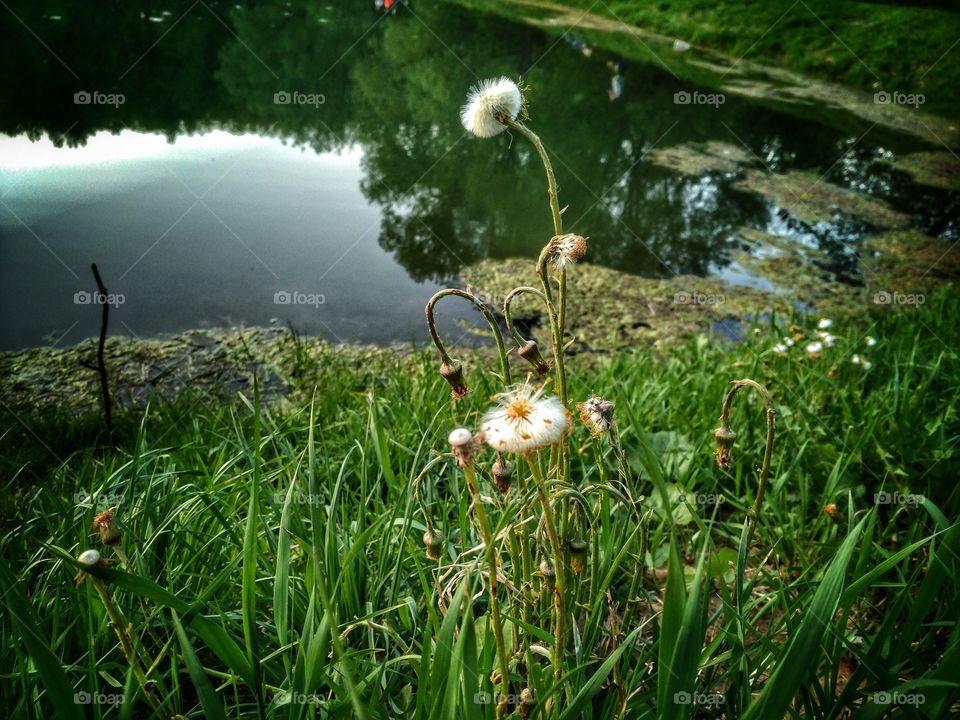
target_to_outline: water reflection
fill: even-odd
[[[442,2],[420,2],[387,14],[370,3],[240,2],[160,1],[147,12],[123,3],[106,12],[88,3],[61,0],[55,10],[24,0],[10,6],[23,23],[6,22],[0,32],[0,59],[10,71],[0,93],[0,133],[38,138],[47,132],[57,144],[78,145],[100,130],[162,133],[167,139],[212,128],[277,137],[320,153],[363,147],[361,190],[382,211],[378,243],[417,281],[443,281],[476,258],[532,255],[551,229],[540,162],[523,141],[468,139],[459,124],[456,105],[478,76],[522,75],[528,84],[532,118],[556,164],[567,227],[592,237],[591,260],[643,275],[704,274],[728,264],[741,225],[787,236],[826,252],[838,274],[856,276],[856,247],[871,225],[840,216],[812,225],[784,217],[772,200],[732,187],[733,173],[713,171],[685,175],[651,164],[648,153],[659,147],[718,141],[743,149],[757,166],[776,171],[811,170],[832,183],[874,195],[907,214],[924,230],[953,238],[960,230],[948,210],[956,195],[917,186],[883,162],[893,153],[917,149],[917,141],[876,129],[866,139],[730,95],[718,107],[676,104],[676,94],[697,89],[656,66],[635,63],[519,25]],[[74,104],[77,92],[123,95],[123,104]],[[276,103],[278,92],[294,101]]]

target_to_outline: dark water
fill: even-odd
[[[292,322],[300,331],[343,341],[424,341],[422,304],[464,265],[484,257],[533,256],[552,232],[541,165],[526,143],[503,136],[485,142],[464,135],[457,112],[468,87],[479,78],[504,74],[528,81],[531,120],[554,159],[568,228],[591,237],[591,261],[646,276],[721,274],[750,283],[729,263],[741,225],[764,230],[824,249],[836,273],[856,282],[859,241],[875,227],[842,215],[812,227],[788,216],[769,199],[732,188],[731,174],[681,175],[648,162],[652,148],[714,140],[747,148],[772,170],[811,169],[832,183],[871,194],[909,215],[913,226],[951,240],[960,230],[949,209],[957,196],[914,184],[885,161],[899,154],[928,148],[920,141],[859,121],[790,110],[728,95],[721,107],[677,106],[674,93],[698,89],[654,64],[633,63],[596,49],[587,56],[577,41],[442,2],[421,2],[386,16],[366,2],[323,4],[300,2],[157,2],[147,11],[132,3],[63,2],[11,2],[0,28],[0,58],[8,72],[0,91],[0,276],[5,291],[0,349],[76,342],[97,330],[98,314],[82,295],[93,288],[88,264],[96,261],[117,301],[111,330],[142,337],[206,326]],[[460,310],[446,310],[447,332],[463,333],[453,322]],[[610,101],[613,75],[620,75],[622,96]]]

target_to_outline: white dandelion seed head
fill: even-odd
[[[861,356],[858,354],[854,354],[851,358],[851,363],[855,364],[856,365],[860,365],[861,363]]]
[[[807,353],[813,355],[819,354],[823,349],[823,343],[818,341],[817,342],[813,342],[807,345],[806,348]]]
[[[498,395],[498,404],[489,410],[482,418],[482,431],[488,444],[495,449],[502,452],[523,454],[561,441],[570,427],[569,414],[556,396],[544,396],[544,387],[537,388],[525,383]]]
[[[101,555],[96,549],[89,549],[82,552],[77,559],[80,564],[88,567],[92,567],[99,564],[101,560]]]
[[[870,336],[866,336],[865,341],[867,346],[869,347],[873,347],[877,344],[877,340],[874,337]]]
[[[466,428],[461,427],[453,430],[448,436],[448,441],[451,446],[456,447],[461,447],[470,443],[474,437],[471,431]]]
[[[836,341],[836,337],[829,333],[825,332],[819,332],[818,335],[823,343],[828,347],[834,346]]]
[[[781,354],[785,354],[788,350],[788,346],[783,343],[779,343],[774,345],[772,349],[774,353]]]
[[[783,344],[788,347],[790,347],[794,346],[795,342],[793,338],[788,337],[784,337],[783,340]]]
[[[833,322],[830,318],[821,318],[818,323],[818,328],[821,330],[825,330],[832,326]]]
[[[864,371],[869,371],[872,367],[872,363],[868,360],[864,358],[864,359],[861,360],[861,366]]]
[[[523,96],[516,83],[505,77],[484,80],[469,89],[466,103],[461,109],[461,121],[465,129],[480,138],[490,138],[500,133],[507,128],[497,117],[502,115],[514,121],[523,107]]]

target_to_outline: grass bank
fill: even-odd
[[[713,3],[696,0],[670,0],[653,4],[631,0],[504,0],[489,6],[515,16],[541,12],[544,8],[565,6],[624,23],[622,31],[631,32],[630,26],[685,41],[700,48],[721,52],[736,60],[743,59],[795,71],[817,79],[844,84],[865,91],[924,95],[923,109],[952,119],[960,113],[960,100],[956,80],[960,72],[960,54],[955,43],[960,36],[960,10],[948,3],[914,3],[814,0],[772,0],[760,3],[743,1]]]
[[[53,411],[2,413],[6,510],[1,547],[5,613],[0,620],[0,702],[11,718],[88,717],[253,717],[493,718],[495,652],[469,494],[445,443],[448,431],[459,424],[474,428],[499,384],[483,368],[468,362],[469,397],[453,405],[431,354],[374,362],[336,362],[301,343],[272,365],[288,385],[289,394],[257,409],[254,388],[242,389],[227,403],[189,393],[121,413],[112,434],[103,433],[97,413],[61,417]],[[752,695],[771,685],[787,697],[792,717],[881,716],[885,697],[898,698],[905,717],[945,716],[960,692],[956,680],[960,500],[955,475],[960,427],[955,389],[960,381],[960,293],[950,285],[912,311],[835,321],[818,355],[804,349],[819,340],[816,318],[767,318],[751,324],[744,344],[732,345],[702,335],[656,353],[640,350],[603,359],[571,356],[571,398],[599,391],[614,401],[631,493],[640,496],[638,526],[629,506],[608,495],[591,530],[587,572],[570,575],[578,601],[570,678],[573,698],[561,717],[611,718],[620,706],[629,718],[741,716]],[[779,416],[771,484],[746,566],[739,580],[737,550],[763,450],[763,407],[757,400],[738,399],[732,421],[738,437],[732,468],[715,466],[711,433],[731,379],[750,376],[768,386]],[[134,650],[164,711],[152,711],[119,644],[101,596],[68,559],[97,546],[110,565],[97,571],[135,638]],[[617,468],[611,449],[575,428],[573,476],[582,493]],[[528,681],[535,691],[535,717],[553,702],[548,660],[535,648],[510,670],[515,693]],[[524,625],[540,645],[549,646],[549,591],[543,582],[516,588],[508,565],[502,594],[534,593],[544,604]],[[483,496],[495,530],[509,533],[522,485],[500,495],[482,470]],[[90,533],[94,515],[116,506],[122,558]],[[438,561],[424,558],[425,509],[445,537]],[[507,618],[510,638],[525,619]],[[675,671],[686,683],[672,690]],[[670,648],[686,646],[686,661]],[[792,348],[773,350],[789,336]]]

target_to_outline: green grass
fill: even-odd
[[[104,547],[111,566],[98,570],[130,625],[167,712],[206,718],[489,718],[495,705],[474,703],[476,693],[493,693],[494,648],[477,555],[455,565],[456,553],[477,545],[464,479],[445,452],[447,432],[458,424],[475,427],[497,385],[494,377],[470,365],[471,396],[453,405],[431,354],[406,360],[354,368],[330,363],[303,374],[290,401],[261,408],[253,394],[230,406],[184,397],[121,413],[112,437],[100,432],[98,417],[1,416],[6,518],[1,542],[4,614],[0,618],[0,702],[11,718],[151,716],[91,581],[75,584],[74,556],[100,542],[89,533],[95,510],[118,505],[129,569]],[[874,718],[889,717],[890,707],[873,703],[877,692],[922,705],[899,705],[896,717],[946,717],[960,696],[955,669],[960,658],[957,462],[960,292],[950,287],[913,312],[865,317],[860,324],[830,328],[839,339],[818,361],[807,359],[799,341],[786,359],[769,350],[786,333],[814,334],[815,318],[759,319],[743,345],[727,346],[703,337],[657,355],[642,350],[606,361],[570,357],[572,398],[596,392],[614,400],[633,493],[644,495],[641,523],[610,493],[597,494],[587,571],[579,578],[576,639],[566,685],[551,698],[558,717],[611,718],[622,699],[627,717]],[[711,436],[728,383],[749,376],[768,386],[778,411],[778,433],[770,485],[750,554],[742,552],[743,525],[763,451],[764,413],[758,399],[741,394],[734,403],[735,457],[729,472],[716,468]],[[616,474],[615,460],[579,426],[572,443],[574,479],[582,492]],[[449,542],[439,565],[423,556],[424,519],[413,493],[413,482],[433,459],[421,482],[424,503]],[[509,527],[526,492],[519,483],[504,497],[483,479],[493,529]],[[528,675],[541,713],[553,691],[549,659],[537,655]],[[550,647],[549,601],[531,616],[525,637]],[[122,704],[76,705],[71,693],[126,697]],[[679,488],[692,497],[724,496],[723,504],[677,504]],[[911,504],[877,505],[874,493],[909,494]],[[848,361],[853,353],[868,354],[874,366],[868,373]],[[303,371],[305,345],[287,363]],[[829,502],[838,505],[834,522],[821,509]],[[514,665],[513,693],[524,686]],[[634,581],[641,600],[627,602]]]

